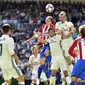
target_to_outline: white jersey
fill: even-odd
[[[69,34],[68,33],[71,29],[72,28],[75,26],[71,23],[73,22],[69,22],[65,21],[63,24],[60,20],[60,22],[57,22],[55,25],[56,29],[59,30],[63,30],[65,35]]]
[[[50,46],[51,54],[53,56],[57,56],[55,55],[59,56],[62,55],[62,51],[60,45],[61,36],[60,35],[56,35],[52,37],[49,37],[47,41],[48,42]]]
[[[15,54],[14,49],[14,42],[13,38],[12,38],[7,35],[2,35],[2,37],[0,37],[0,65],[2,69],[4,69],[13,68],[12,61],[12,55],[14,55]]]
[[[58,30],[62,30],[64,33],[64,35],[68,35],[69,31],[71,31],[71,29],[75,26],[71,23],[73,22],[69,22],[65,21],[63,24],[60,20],[60,22],[57,22],[55,25],[56,29]],[[68,51],[69,46],[70,46],[73,41],[72,36],[71,36],[67,39],[63,39],[62,44],[62,46],[65,51],[65,55],[68,56],[69,56]]]
[[[29,61],[29,65],[30,63],[33,67],[33,70],[38,70],[38,68],[40,65],[40,55],[39,53],[36,57],[33,55],[30,56]]]

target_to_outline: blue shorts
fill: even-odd
[[[42,49],[41,53],[40,54],[40,58],[46,57],[45,56],[45,52],[46,50],[50,50],[50,48],[49,44],[47,44],[43,46]]]
[[[51,62],[52,56],[50,55],[46,57],[45,63],[49,65],[48,66],[49,68],[51,66]]]
[[[81,60],[83,59],[77,61],[77,62],[74,66],[71,76],[73,76],[77,78],[85,79],[85,60]]]
[[[81,73],[79,77],[80,78],[83,80],[85,80],[85,68]]]

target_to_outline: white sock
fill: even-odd
[[[5,82],[0,85],[9,85],[7,84],[9,83]]]
[[[21,85],[25,85],[25,82],[20,82],[17,84]]]
[[[68,75],[68,77],[66,77],[66,81],[68,84],[69,85],[70,81],[71,83],[71,79]]]
[[[65,81],[62,81],[62,85],[65,85]]]
[[[52,79],[53,85],[55,85],[55,82],[56,78],[55,77],[51,77]]]
[[[30,85],[35,85],[35,82],[33,80]]]
[[[40,83],[40,79],[37,78],[36,81],[36,85],[39,85]]]

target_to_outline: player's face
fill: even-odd
[[[50,37],[53,37],[55,35],[55,31],[53,30],[49,30],[49,32],[48,32]]]
[[[33,48],[33,53],[38,53],[39,49],[38,51],[38,46],[35,45]]]
[[[62,22],[65,22],[66,18],[65,16],[59,16],[59,20]]]
[[[49,27],[51,23],[52,25],[52,22],[50,18],[46,20],[46,23]]]

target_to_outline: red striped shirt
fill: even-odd
[[[85,59],[85,38],[79,37],[78,38],[74,40],[74,41],[69,49],[69,51],[68,51],[71,56],[76,57],[79,59]],[[75,46],[76,47],[78,48],[78,52],[76,53],[74,50]]]

